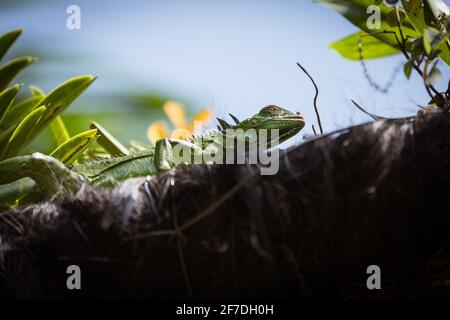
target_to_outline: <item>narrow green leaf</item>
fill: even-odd
[[[19,85],[16,85],[12,87],[1,92],[0,93],[0,123],[2,118],[12,104],[13,100],[19,91],[20,87]]]
[[[2,59],[8,50],[16,40],[21,34],[23,31],[22,29],[18,29],[6,33],[0,36],[0,60]]]
[[[378,58],[388,56],[399,53],[401,51],[395,48],[364,32],[360,31],[336,42],[331,44],[330,47],[334,49],[341,55],[345,58],[352,60],[360,60],[361,55],[360,54],[358,44],[361,39],[362,47],[362,57],[364,60]]]
[[[64,123],[61,117],[62,116],[57,116],[50,124],[50,128],[54,139],[56,143],[58,146],[69,140],[70,136]]]
[[[29,87],[30,93],[31,91],[32,96],[38,96],[42,97],[46,95],[45,94],[42,89],[41,89],[38,87],[34,85],[30,85]]]
[[[37,125],[38,122],[44,114],[47,109],[43,106],[34,110],[27,116],[21,121],[11,136],[1,157],[3,159],[16,156],[25,146],[29,136],[33,130]]]
[[[26,144],[30,143],[41,131],[49,125],[51,121],[57,117],[61,113],[95,80],[95,77],[89,75],[87,76],[82,76],[70,79],[59,86],[47,95],[37,102],[36,106],[47,106],[47,112],[42,117],[37,125],[33,130],[32,134],[27,138]]]
[[[115,137],[104,128],[101,125],[94,121],[92,121],[90,127],[92,129],[97,129],[99,133],[99,138],[98,136],[97,142],[106,150],[112,155],[129,155],[129,152],[126,147],[121,144]]]
[[[67,165],[72,163],[80,156],[82,152],[88,145],[94,141],[97,133],[97,129],[91,130],[79,134],[71,138],[62,144],[49,155],[59,160],[63,163]]]
[[[16,201],[20,199],[31,191],[37,184],[30,178],[26,177],[7,184],[0,185],[0,205],[13,205]]]
[[[36,104],[42,97],[31,97],[18,103],[12,104],[5,113],[3,117],[0,122],[0,131],[3,131],[3,129],[13,126],[15,126],[29,113],[36,108]]]
[[[37,61],[37,59],[30,57],[21,57],[23,58],[18,58],[13,60],[2,67],[0,69],[0,91],[4,90],[8,85],[21,70]]]
[[[32,111],[35,107],[37,101],[40,100],[40,97],[32,97],[17,104],[11,105],[5,113],[0,121],[0,155],[14,130],[23,118]]]

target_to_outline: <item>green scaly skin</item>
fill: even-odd
[[[259,143],[260,129],[267,129],[267,136],[270,136],[271,130],[276,129],[280,132],[278,143],[283,142],[297,134],[304,127],[305,121],[299,113],[294,113],[274,105],[270,105],[261,109],[259,113],[250,118],[240,122],[235,119],[236,125],[232,126],[222,120],[218,119],[222,126],[216,131],[210,132],[204,135],[183,140],[175,139],[162,139],[156,142],[155,148],[142,151],[126,156],[94,161],[74,165],[69,171],[63,164],[51,157],[36,153],[30,156],[18,157],[18,170],[12,169],[15,159],[8,159],[8,166],[4,166],[0,162],[0,184],[9,183],[23,177],[30,177],[43,188],[53,192],[59,189],[62,181],[65,187],[76,190],[81,182],[87,181],[96,186],[105,187],[113,186],[123,180],[133,177],[152,176],[169,170],[178,165],[174,159],[173,148],[178,145],[188,152],[190,156],[202,156],[207,152],[213,154],[226,147],[226,138],[230,137],[228,129],[241,129],[244,133],[251,128],[256,135],[233,134],[232,138],[243,141],[248,141],[254,139]],[[52,173],[51,177],[30,174],[33,168],[38,171],[44,168]],[[28,170],[21,170],[25,165]],[[55,185],[50,185],[53,180]],[[13,180],[7,178],[13,176]],[[15,174],[11,175],[12,170]]]

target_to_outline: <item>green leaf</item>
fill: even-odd
[[[417,41],[413,41],[415,42],[412,47],[411,54],[411,59],[413,59],[416,63],[420,64],[420,62],[425,54],[425,50],[423,44],[422,37],[416,40],[419,40]]]
[[[434,53],[438,53],[439,57],[450,66],[450,52],[449,33],[443,32],[431,27],[429,27],[424,30],[423,39],[423,43],[426,52],[430,57],[434,55]]]
[[[23,58],[18,58],[13,60],[2,67],[0,69],[0,91],[4,90],[14,78],[21,70],[37,61],[37,59],[30,57],[21,57]]]
[[[102,147],[112,155],[129,155],[129,152],[126,147],[121,144],[115,137],[104,128],[101,125],[94,121],[92,121],[90,127],[90,128],[98,130],[99,134],[97,141]]]
[[[44,114],[47,109],[43,106],[34,110],[22,120],[14,131],[6,146],[0,159],[4,159],[15,156],[26,146],[28,138],[38,124],[38,122]]]
[[[436,35],[435,33],[436,31],[438,35],[440,33],[435,29],[427,28],[424,32],[423,38],[422,38],[425,51],[428,54],[426,55],[430,55],[432,50],[432,46],[431,44],[433,40],[431,39]]]
[[[27,99],[16,105],[11,106],[3,117],[3,121],[0,124],[0,155],[1,155],[12,134],[22,119],[34,109],[34,106],[37,99],[34,99],[34,101],[30,101]]]
[[[358,43],[361,39],[362,49],[362,57],[364,60],[378,58],[388,56],[399,53],[400,50],[388,45],[376,38],[364,32],[360,31],[336,42],[331,44],[330,47],[334,49],[341,55],[345,58],[352,60],[360,60],[360,55],[359,50]]]
[[[423,30],[427,27],[427,25],[425,21],[424,11],[422,6],[423,0],[401,0],[402,4],[409,18],[415,29],[418,33],[422,35],[423,34]]]
[[[6,33],[1,36],[0,37],[0,60],[2,59],[8,50],[16,40],[21,34],[23,31],[22,29],[18,29]]]
[[[62,116],[57,116],[50,124],[50,128],[54,139],[56,143],[58,146],[69,140],[70,136],[64,123],[61,117]]]
[[[80,156],[82,152],[88,145],[94,141],[97,134],[97,129],[86,131],[75,136],[66,141],[53,151],[50,155],[59,160],[63,163],[67,165],[72,163]]]
[[[7,184],[0,185],[0,205],[11,205],[13,204],[31,191],[37,184],[30,178],[26,177]]]
[[[386,19],[390,27],[397,28],[398,28],[397,14],[397,10],[398,11],[401,24],[403,24],[406,19],[406,15],[407,16],[404,10],[399,9],[398,7],[394,7],[391,11],[387,16]]]
[[[0,120],[0,144],[4,133],[12,128],[13,129],[18,125],[21,120],[35,108],[37,102],[42,98],[39,97],[32,97],[15,104],[11,105]]]
[[[409,79],[411,75],[412,69],[412,67],[414,59],[411,59],[407,61],[404,66],[404,73],[407,79]]]
[[[390,7],[384,4],[380,4],[378,7],[380,10],[381,19],[380,24],[380,29],[370,29],[367,22],[370,16],[367,12],[370,6],[374,5],[373,0],[316,0],[318,3],[335,10],[356,26],[362,30],[373,34],[374,37],[387,44],[395,48],[399,49],[394,33],[396,34],[399,40],[401,39],[398,27],[391,27],[387,21],[387,17],[391,11]],[[402,24],[402,31],[405,38],[418,36],[418,34],[407,17]],[[392,33],[381,33],[384,31],[390,32]]]
[[[20,87],[19,85],[15,85],[15,86],[1,92],[0,95],[0,123],[2,118],[12,104],[13,100],[19,91]]]
[[[446,33],[441,32],[435,28],[429,27],[424,30],[423,37],[423,42],[426,53],[429,55],[434,51],[441,48],[443,43],[447,40],[448,36]]]
[[[442,79],[442,75],[441,71],[437,68],[437,65],[438,61],[435,61],[431,70],[428,74],[425,81],[427,85],[431,85],[436,83],[437,82]]]
[[[38,96],[42,97],[45,96],[45,93],[38,87],[34,85],[30,85],[29,87],[30,93],[31,91],[32,96]]]
[[[442,42],[440,46],[439,45],[438,50],[440,50],[439,56],[449,67],[450,65],[450,40],[448,39],[446,41]],[[448,34],[447,33],[447,38],[448,38]]]
[[[59,86],[36,103],[36,106],[46,106],[47,110],[28,138],[26,144],[30,142],[45,128],[49,125],[51,121],[57,117],[61,113],[95,80],[95,77],[89,75],[87,76],[82,76],[70,79]]]

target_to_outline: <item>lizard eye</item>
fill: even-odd
[[[275,108],[274,107],[270,107],[269,110],[270,112],[274,112],[275,110]]]

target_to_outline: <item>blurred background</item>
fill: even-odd
[[[310,73],[318,84],[320,91],[318,104],[325,132],[371,120],[352,106],[350,99],[354,99],[369,111],[386,117],[414,115],[417,111],[417,104],[426,105],[429,99],[420,79],[414,75],[407,81],[400,70],[388,94],[379,93],[369,86],[359,62],[345,60],[330,48],[329,44],[354,32],[356,28],[337,13],[310,1],[237,1],[233,0],[219,1],[194,0],[186,1],[117,0],[113,1],[73,0],[69,1],[21,0],[10,1],[0,0],[0,33],[17,28],[25,28],[24,33],[5,59],[22,55],[31,55],[39,58],[39,62],[26,70],[19,80],[27,85],[35,84],[47,92],[71,77],[84,74],[95,74],[99,79],[62,115],[71,134],[86,130],[91,119],[97,120],[125,144],[132,139],[146,141],[146,128],[154,121],[166,118],[161,108],[164,102],[170,98],[186,104],[190,118],[203,107],[211,107],[215,116],[229,119],[228,112],[245,119],[267,104],[276,104],[291,110],[300,111],[308,121],[304,131],[284,146],[303,141],[303,136],[312,133],[311,124],[316,123],[313,106],[314,89],[310,81],[295,64],[299,61]],[[372,77],[382,85],[389,81],[395,68],[404,61],[401,55],[366,62]],[[67,7],[74,4],[81,8],[81,30],[70,30],[66,27]],[[437,87],[443,91],[447,81],[441,81]],[[444,78],[449,79],[448,68],[443,68]]]

